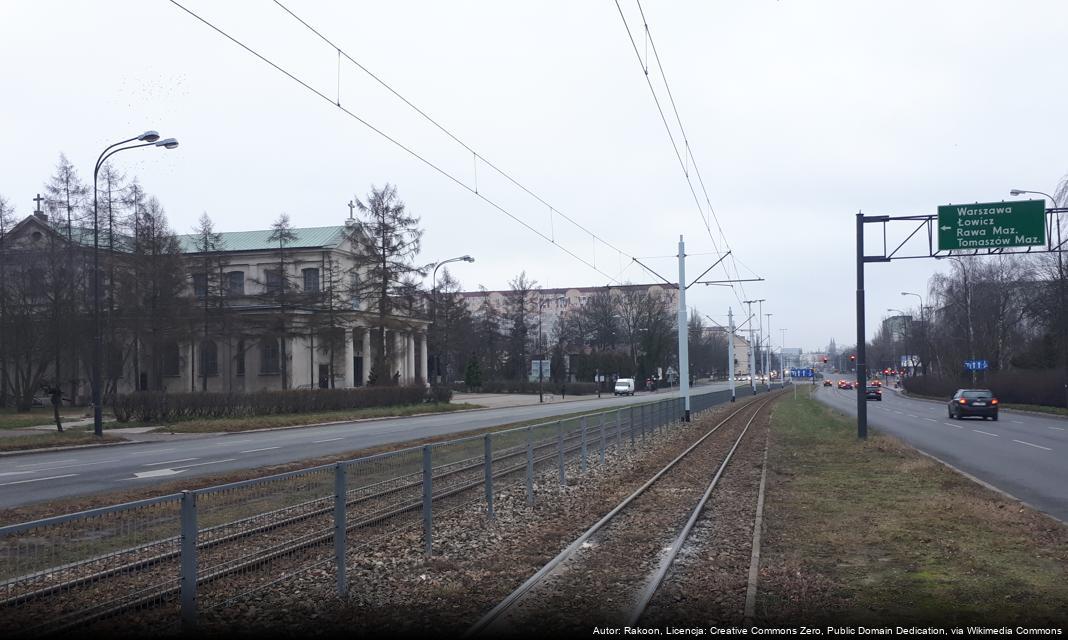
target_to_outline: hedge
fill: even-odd
[[[539,394],[539,385],[538,381],[514,380],[489,380],[482,383],[481,387],[471,390],[461,383],[452,384],[452,390],[463,392],[500,393],[525,394]],[[542,389],[544,393],[557,394],[564,388],[566,395],[596,395],[598,384],[590,382],[555,383],[545,379]],[[611,393],[611,383],[605,382],[603,392]]]
[[[429,391],[421,385],[411,386],[374,386],[357,388],[268,391],[245,393],[220,393],[206,392],[194,393],[138,392],[118,396],[113,403],[114,415],[119,422],[138,421],[173,421],[198,418],[228,418],[286,414],[310,413],[340,410],[416,404],[429,400],[448,402],[452,394],[452,390],[436,388]]]
[[[964,374],[957,378],[945,378],[930,376],[916,376],[903,378],[903,385],[907,391],[921,395],[950,398],[958,388],[979,388],[990,389],[1002,403],[1041,405],[1062,407],[1065,405],[1064,384],[1065,379],[1063,370],[1016,370],[1007,371],[987,371],[978,373],[976,383],[972,384],[970,374]]]

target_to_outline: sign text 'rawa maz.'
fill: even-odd
[[[980,203],[965,205],[938,206],[938,250],[992,249],[1012,247],[1025,247],[1045,244],[1045,200],[1028,200],[996,203]]]

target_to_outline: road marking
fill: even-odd
[[[1052,427],[1048,427],[1048,429],[1064,431],[1066,430],[1064,428],[1054,427],[1050,426]]]
[[[276,449],[281,448],[280,446],[275,446],[273,447],[269,447],[261,448],[250,450],[241,451],[238,453],[248,453],[257,452]]]
[[[213,446],[226,446],[232,444],[236,444],[240,443],[251,442],[251,439],[245,439],[243,440],[226,440],[223,442],[217,443]]]
[[[168,468],[158,469],[142,472],[134,472],[135,477],[130,479],[140,479],[175,475],[182,472],[181,471]]]
[[[973,432],[995,437],[1001,437],[997,434],[991,433],[980,430],[977,430],[973,429]]]
[[[22,471],[4,472],[0,472],[0,476],[4,476],[21,475],[34,473],[37,471],[31,470],[27,471]]]
[[[917,418],[920,417],[914,414],[908,414],[908,416],[913,418]]]
[[[323,440],[313,441],[313,443],[322,443],[341,440],[345,439],[341,437],[340,437],[338,438],[327,439]]]
[[[144,464],[143,466],[155,466],[174,463],[179,462],[184,462],[198,459],[194,457],[194,458],[179,459],[175,460],[157,462]]]
[[[174,448],[168,448],[166,449],[162,449],[149,451],[130,453],[129,456],[148,455],[155,455],[161,453],[173,451],[176,449]]]
[[[200,466],[215,464],[237,460],[235,459],[221,459],[223,460],[218,460],[187,465],[183,465],[173,468],[176,469],[183,469]]]
[[[77,463],[73,464],[39,468],[32,471],[47,471],[66,468],[97,465],[116,461],[119,459],[108,459],[108,460],[86,463]]]
[[[932,418],[923,418],[926,420],[934,422],[937,422],[937,420]]]
[[[0,484],[0,486],[4,486],[20,484],[34,482],[45,481],[55,479],[65,478],[70,477],[76,476],[79,474],[67,474],[63,475],[22,480],[4,483]]]
[[[72,462],[76,462],[78,459],[67,459],[63,460],[60,460],[45,462],[34,463],[22,465],[17,465],[17,468],[25,468],[27,467],[44,465],[65,463]]]
[[[903,412],[896,410],[893,411],[898,414],[902,414],[903,416]]]
[[[946,422],[942,423],[947,426],[954,427],[954,428],[963,429],[964,427],[950,423]]]
[[[1015,424],[1024,424],[1024,422],[1022,421],[1014,421],[1016,420],[1012,421]]]
[[[1041,449],[1048,451],[1052,451],[1052,449],[1047,447],[1042,446],[1019,440],[1012,440],[1015,442],[1029,446]]]

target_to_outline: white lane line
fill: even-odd
[[[1067,430],[1064,428],[1054,427],[1050,426],[1052,427],[1048,427],[1048,429],[1063,431]]]
[[[149,455],[155,455],[161,453],[170,452],[176,450],[175,448],[168,448],[166,449],[161,449],[141,452],[137,452],[126,454],[130,456]]]
[[[246,439],[244,440],[226,440],[223,442],[217,443],[213,446],[227,446],[231,444],[236,444],[249,442],[253,441],[250,439]]]
[[[174,463],[179,462],[185,462],[198,459],[199,458],[189,458],[173,460],[150,463],[143,464],[143,466],[156,466]]]
[[[1015,424],[1024,424],[1024,422],[1022,421],[1014,421],[1016,420],[1012,421]]]
[[[200,466],[215,464],[237,460],[235,459],[221,459],[223,460],[218,460],[187,465],[181,465],[172,468],[174,469],[183,469]]]
[[[1047,447],[1034,444],[1027,442],[1013,439],[1013,441],[1018,443],[1048,451],[1052,451],[1052,449]]]
[[[22,475],[34,473],[37,471],[31,470],[25,471],[0,472],[0,477],[7,476]]]
[[[275,446],[273,447],[269,447],[261,448],[250,450],[241,451],[238,453],[248,453],[257,452],[276,449],[281,448],[280,446]]]
[[[313,441],[313,443],[322,443],[342,440],[345,438],[340,437],[339,438],[335,438],[322,440]]]
[[[24,468],[38,466],[42,465],[59,464],[63,463],[76,462],[78,459],[67,459],[63,460],[55,460],[47,462],[32,463],[32,464],[17,465],[17,468]]]
[[[923,418],[926,420],[934,422],[937,422],[937,420],[932,418]]]
[[[917,418],[920,417],[914,414],[906,414],[910,417],[915,418]]]
[[[997,437],[1001,437],[997,434],[986,432],[981,430],[977,430],[973,429],[972,431],[978,433],[990,436]]]
[[[34,482],[44,481],[69,477],[77,476],[79,474],[67,474],[63,475],[23,480],[4,483],[0,483],[0,486],[4,486],[20,484]]]
[[[947,426],[954,427],[954,428],[963,429],[964,427],[950,423],[946,422],[942,423]]]
[[[903,412],[896,410],[893,411],[898,414],[902,414],[903,416]]]
[[[73,464],[48,467],[43,467],[32,470],[36,472],[43,471],[47,471],[74,467],[98,465],[117,461],[119,459],[109,459],[106,460],[88,463],[77,463]]]

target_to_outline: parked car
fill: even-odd
[[[948,404],[948,415],[950,419],[958,419],[968,416],[980,416],[986,419],[998,420],[998,407],[999,401],[989,389],[958,389]]]
[[[875,385],[871,385],[866,387],[866,392],[865,394],[866,400],[874,400],[881,401],[882,397],[881,387]]]
[[[620,378],[615,382],[614,391],[614,395],[629,395],[633,396],[635,391],[635,380],[631,378]]]

